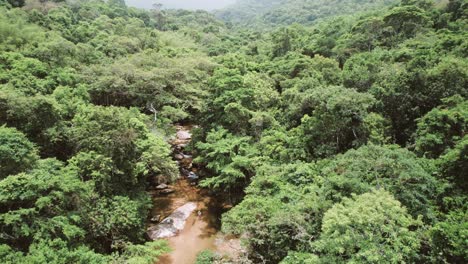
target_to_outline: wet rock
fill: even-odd
[[[168,188],[170,187],[166,184],[161,184],[157,186],[156,189],[159,190],[163,190]]]
[[[187,177],[189,180],[194,181],[199,179],[199,176],[193,172],[190,172],[188,176]]]
[[[183,168],[190,169],[192,168],[192,160],[190,159],[185,159],[181,160],[180,164]]]
[[[175,236],[181,230],[185,227],[186,222],[188,218],[194,211],[197,207],[196,203],[190,202],[175,210],[170,216],[165,219],[159,224],[153,227],[149,228],[148,232],[148,236],[153,240]]]
[[[155,184],[156,186],[162,184],[166,184],[172,180],[171,177],[166,175],[161,174],[157,176],[156,177],[157,180]]]
[[[179,140],[190,140],[192,137],[191,133],[190,133],[187,131],[186,131],[180,130],[182,131],[178,131],[176,135]]]
[[[170,194],[175,192],[175,190],[171,189],[166,189],[162,190],[158,193],[165,195]]]
[[[174,155],[174,158],[177,160],[183,160],[184,158],[185,157],[181,154],[178,154]]]
[[[189,170],[185,168],[181,168],[180,170],[182,175],[184,176],[188,176],[190,172]]]
[[[153,223],[157,223],[160,222],[161,215],[158,215],[152,218],[151,219],[150,221]]]
[[[175,145],[173,148],[173,152],[176,153],[181,153],[183,152],[183,148],[179,145]]]

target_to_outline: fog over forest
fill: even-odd
[[[151,8],[154,3],[162,3],[164,8],[172,8],[195,9],[199,9],[210,10],[219,9],[224,7],[235,2],[235,0],[126,0],[127,4],[131,6],[142,8]]]

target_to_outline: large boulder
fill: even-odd
[[[177,137],[177,139],[182,140],[190,140],[192,137],[191,133],[187,131],[181,130],[182,131],[178,131],[176,135]]]
[[[166,218],[159,224],[153,227],[149,228],[148,232],[148,236],[153,240],[159,240],[157,239],[172,237],[177,235],[179,231],[183,230],[185,226],[187,220],[197,207],[196,203],[190,202],[175,210],[170,216]]]

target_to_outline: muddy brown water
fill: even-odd
[[[162,256],[156,264],[190,264],[195,263],[196,258],[199,253],[205,250],[211,250],[223,255],[235,255],[232,244],[233,246],[241,243],[234,239],[227,240],[219,234],[221,214],[226,211],[221,203],[214,197],[209,195],[208,191],[191,184],[185,176],[181,174],[179,179],[168,187],[176,192],[166,195],[159,194],[158,191],[152,191],[153,201],[153,208],[151,213],[151,217],[160,216],[161,220],[168,216],[178,208],[190,202],[196,202],[197,208],[189,217],[186,222],[184,229],[180,231],[177,235],[166,239],[169,243],[172,250],[169,254]],[[182,140],[177,138],[170,142],[174,148],[185,145],[190,142],[190,138]],[[190,132],[193,126],[176,126],[177,131]],[[192,161],[187,162],[186,160],[179,162],[181,168]],[[196,168],[190,168],[191,171],[196,172]],[[173,155],[181,153],[176,150]]]
[[[189,202],[193,202],[197,203],[197,208],[188,219],[183,230],[176,236],[167,239],[172,250],[170,254],[164,256],[159,260],[158,264],[188,264],[195,263],[196,256],[203,250],[216,250],[215,240],[220,227],[220,222],[219,218],[222,212],[221,207],[212,200],[213,198],[207,195],[206,191],[202,190],[190,185],[186,179],[182,179],[171,186],[176,192],[165,197],[158,196],[154,198],[154,202],[153,215],[158,215],[167,216],[176,209]],[[198,211],[202,214],[198,217]]]

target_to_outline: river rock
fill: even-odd
[[[175,192],[175,190],[171,189],[164,189],[162,190],[158,193],[165,195],[170,194]]]
[[[184,131],[182,130],[177,132],[177,138],[180,140],[190,140],[192,137],[191,133],[187,132],[189,131]]]
[[[156,189],[159,190],[163,190],[168,188],[169,186],[166,184],[161,184],[157,186]]]
[[[188,176],[190,172],[187,168],[183,168],[183,166],[180,170],[181,174],[184,176]]]
[[[161,215],[158,215],[152,218],[151,219],[150,221],[153,223],[158,223],[160,221]]]
[[[148,236],[153,240],[164,238],[172,237],[176,235],[180,231],[184,229],[186,222],[188,218],[193,212],[197,207],[196,203],[190,202],[175,210],[170,216],[166,218],[159,224],[153,227],[148,230]]]
[[[192,181],[198,180],[199,178],[199,177],[196,173],[192,172],[190,172],[187,178]]]
[[[191,169],[193,165],[192,164],[192,159],[184,159],[182,160],[181,160],[180,164],[183,168],[190,169]]]
[[[174,155],[174,158],[177,160],[183,160],[184,158],[185,157],[181,154],[178,154]]]

